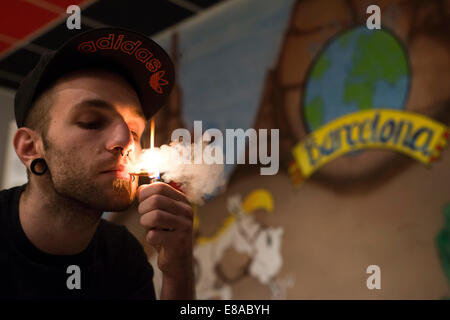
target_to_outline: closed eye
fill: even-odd
[[[97,121],[93,122],[79,122],[77,123],[81,128],[93,130],[94,129],[98,129],[102,126],[102,122],[100,121]]]

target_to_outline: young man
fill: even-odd
[[[14,138],[14,149],[27,170],[29,179],[26,185],[0,192],[0,296],[4,299],[154,299],[153,272],[141,245],[125,228],[100,219],[103,211],[121,211],[129,207],[137,196],[139,203],[140,222],[147,231],[146,240],[159,251],[158,266],[164,275],[160,299],[194,299],[192,260],[192,210],[185,196],[167,184],[159,183],[138,187],[137,180],[130,177],[130,161],[140,150],[140,140],[147,120],[157,112],[164,103],[173,86],[174,74],[172,62],[162,48],[145,36],[131,31],[115,28],[103,28],[89,31],[71,39],[55,52],[44,56],[21,84],[16,94],[15,113],[18,129]]]

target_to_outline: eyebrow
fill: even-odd
[[[75,105],[75,108],[89,107],[93,107],[106,110],[111,110],[115,111],[115,109],[113,105],[109,102],[105,100],[99,99],[86,99],[88,100],[84,100],[79,103]],[[147,120],[143,113],[140,109],[132,108],[132,114],[143,119],[145,121]]]

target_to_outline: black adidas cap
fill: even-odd
[[[144,115],[148,118],[152,117],[165,103],[173,87],[174,81],[174,69],[172,61],[166,52],[155,42],[145,35],[130,30],[119,28],[99,28],[82,33],[70,39],[57,50],[43,55],[33,70],[23,79],[15,96],[15,116],[18,127],[24,126],[25,120],[34,102],[40,94],[59,78],[69,72],[85,68],[104,68],[119,73],[126,78],[135,89],[142,105]]]

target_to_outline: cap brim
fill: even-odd
[[[155,42],[146,36],[127,29],[117,28],[102,28],[88,31],[73,38],[60,47],[46,67],[44,82],[48,83],[52,80],[69,71],[85,68],[106,66],[127,76],[136,90],[141,102],[144,115],[148,118],[152,117],[165,103],[174,85],[174,66],[168,54]]]

